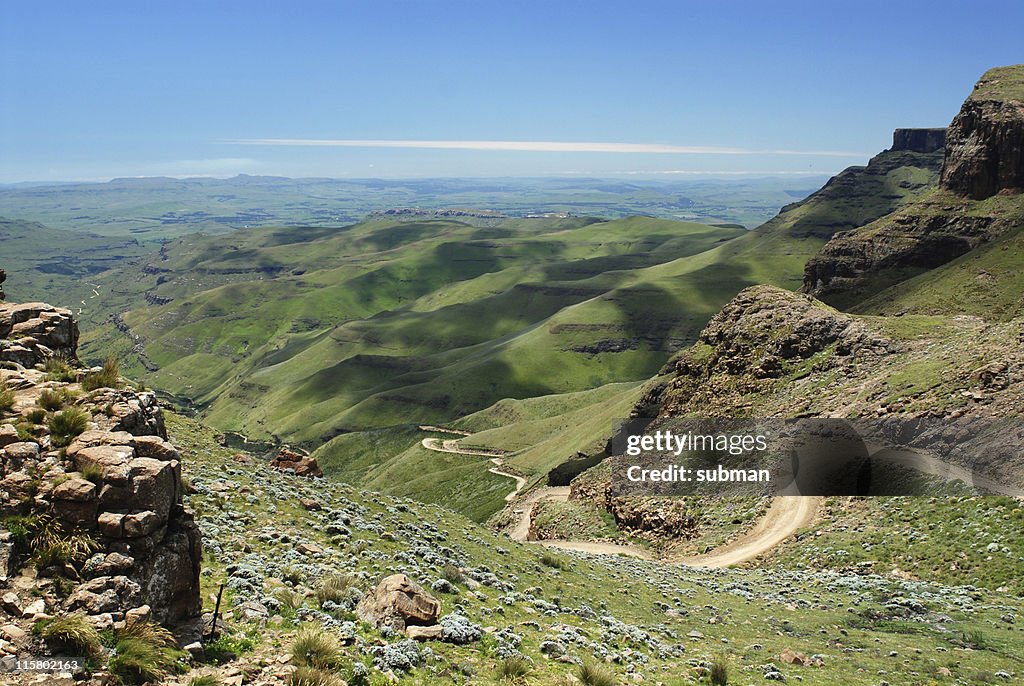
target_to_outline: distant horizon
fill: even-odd
[[[1018,33],[1024,19],[1021,3],[993,0],[967,14],[947,0],[823,5],[804,0],[743,4],[730,8],[693,2],[584,0],[498,4],[463,0],[265,3],[230,0],[214,3],[132,3],[116,0],[96,5],[60,0],[6,6],[0,36],[0,183],[102,183],[104,179],[139,177],[230,177],[241,173],[299,178],[463,178],[589,176],[596,178],[682,176],[830,176],[887,148],[893,128],[945,127],[987,68],[1021,62]]]
[[[154,175],[123,175],[90,179],[31,179],[15,181],[0,181],[0,187],[28,186],[105,184],[123,180],[220,180],[224,181],[241,178],[274,178],[298,181],[310,181],[317,180],[354,182],[367,181],[405,182],[455,180],[473,181],[478,180],[574,180],[587,181],[626,180],[668,183],[674,180],[753,180],[786,177],[796,179],[817,179],[834,176],[849,167],[832,172],[772,171],[699,171],[677,170],[658,172],[611,172],[599,175],[572,172],[531,175],[487,175],[386,177],[380,176],[297,176],[269,173],[254,174],[244,173],[221,175],[210,174]]]

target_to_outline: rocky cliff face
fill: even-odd
[[[201,534],[182,502],[180,454],[167,440],[163,419],[154,394],[125,389],[123,382],[105,376],[99,385],[100,370],[81,369],[74,360],[78,331],[70,312],[42,304],[0,305],[0,503],[0,585],[12,589],[3,608],[11,617],[0,621],[26,624],[25,629],[45,617],[82,612],[97,629],[111,628],[128,619],[150,617],[169,626],[197,616],[200,612],[199,577],[201,554]],[[47,578],[64,579],[55,584]]]
[[[892,151],[909,151],[923,153],[941,152],[944,148],[946,139],[946,128],[899,128],[894,131]]]
[[[805,267],[803,290],[835,306],[847,308],[899,282],[946,263],[1016,226],[1022,202],[1017,194],[1024,185],[1024,65],[987,71],[948,129],[943,169],[939,188],[929,196],[862,227],[833,237]],[[893,145],[917,146],[932,143],[927,134],[897,132]]]
[[[942,187],[958,194],[978,200],[990,197],[1000,192],[1020,193],[1024,188],[1024,65],[991,69],[979,81],[948,129],[947,149],[941,180]]]

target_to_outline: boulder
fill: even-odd
[[[81,471],[90,466],[99,467],[102,471],[104,481],[117,485],[127,485],[131,474],[130,464],[135,456],[134,449],[130,447],[121,445],[98,445],[76,451],[72,457],[76,470]]]
[[[356,614],[362,620],[378,628],[388,626],[402,630],[411,625],[426,626],[436,625],[440,611],[440,602],[403,574],[395,574],[384,579],[361,599],[356,608]]]
[[[270,462],[270,466],[281,471],[290,470],[298,476],[309,477],[322,477],[323,473],[314,458],[291,450],[287,448],[282,448],[274,459]]]

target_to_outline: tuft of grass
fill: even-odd
[[[719,656],[712,661],[709,676],[712,686],[727,686],[728,682],[728,666],[723,657]]]
[[[204,644],[204,661],[213,664],[221,664],[235,660],[242,655],[252,651],[257,643],[255,638],[244,636],[234,636],[222,635]]]
[[[42,391],[36,402],[37,405],[44,410],[51,412],[61,409],[64,405],[71,397],[70,393],[64,388],[46,389]]]
[[[8,388],[5,381],[0,381],[0,411],[10,411],[13,407],[15,400],[15,394],[13,390]]]
[[[82,467],[80,471],[82,478],[93,483],[99,485],[103,483],[104,471],[100,465],[93,463],[88,463]]]
[[[564,570],[568,568],[568,563],[562,558],[550,552],[546,552],[541,555],[540,560],[541,564],[554,569]]]
[[[68,382],[73,382],[76,377],[75,371],[65,358],[58,356],[48,359],[44,364],[44,370],[46,374],[45,380],[49,381]]]
[[[32,549],[32,560],[37,569],[44,569],[48,567],[81,562],[90,554],[99,549],[99,544],[88,532],[78,529],[66,530],[61,522],[47,515],[36,518],[32,525],[30,545]]]
[[[105,360],[101,371],[89,373],[82,380],[81,385],[84,391],[92,391],[101,388],[110,388],[115,389],[119,387],[120,374],[117,359],[111,356]]]
[[[194,677],[188,682],[188,686],[219,686],[220,682],[215,675],[208,674],[205,675]]]
[[[336,637],[320,628],[312,625],[307,625],[301,628],[292,647],[291,653],[295,664],[320,670],[333,670],[341,666],[341,650],[340,645]]]
[[[31,424],[39,425],[43,423],[47,416],[47,412],[41,408],[35,408],[26,413],[25,417],[27,421],[33,423]]]
[[[615,673],[598,662],[591,660],[586,660],[578,667],[576,675],[584,686],[617,686],[618,679]]]
[[[99,633],[82,614],[71,614],[55,618],[39,620],[33,627],[33,633],[39,636],[48,642],[56,644],[61,648],[72,650],[87,656],[95,656],[103,649]]]
[[[134,622],[118,633],[113,655],[108,664],[108,670],[125,684],[137,685],[160,680],[174,671],[176,664],[184,655],[183,651],[178,650],[173,636],[167,629],[151,621]]]
[[[307,666],[301,666],[289,675],[287,682],[288,686],[344,686],[345,682],[337,675],[331,672]]]
[[[500,660],[497,665],[495,673],[495,681],[517,682],[523,680],[531,670],[532,666],[528,659],[522,656],[514,656]]]
[[[339,602],[348,597],[349,589],[356,585],[356,579],[350,575],[346,575],[334,574],[323,578],[320,583],[316,591],[316,596],[321,605],[326,601]]]
[[[85,431],[91,418],[88,412],[78,407],[71,407],[53,415],[48,423],[52,444],[57,447],[64,447],[68,445],[79,435]]]

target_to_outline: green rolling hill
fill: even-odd
[[[222,235],[188,235],[163,244],[158,254],[128,269],[99,276],[112,303],[135,302],[111,323],[85,332],[85,355],[117,349],[129,373],[200,413],[212,425],[256,439],[288,442],[315,449],[329,470],[348,479],[427,500],[445,502],[479,519],[500,508],[511,480],[486,472],[486,460],[435,454],[420,447],[415,424],[447,424],[462,419],[481,444],[513,452],[507,465],[533,481],[542,481],[563,462],[604,442],[613,422],[625,415],[640,391],[637,382],[654,376],[675,352],[691,343],[710,317],[742,288],[759,282],[796,289],[806,263],[836,231],[850,227],[840,217],[869,222],[922,195],[934,185],[942,155],[896,150],[878,154],[868,166],[851,168],[756,230],[643,217],[602,220],[594,218],[379,217],[346,227],[288,227],[245,229]],[[498,420],[511,402],[531,403],[536,414]],[[455,478],[479,480],[479,488],[451,490]],[[395,479],[413,469],[419,479]]]

